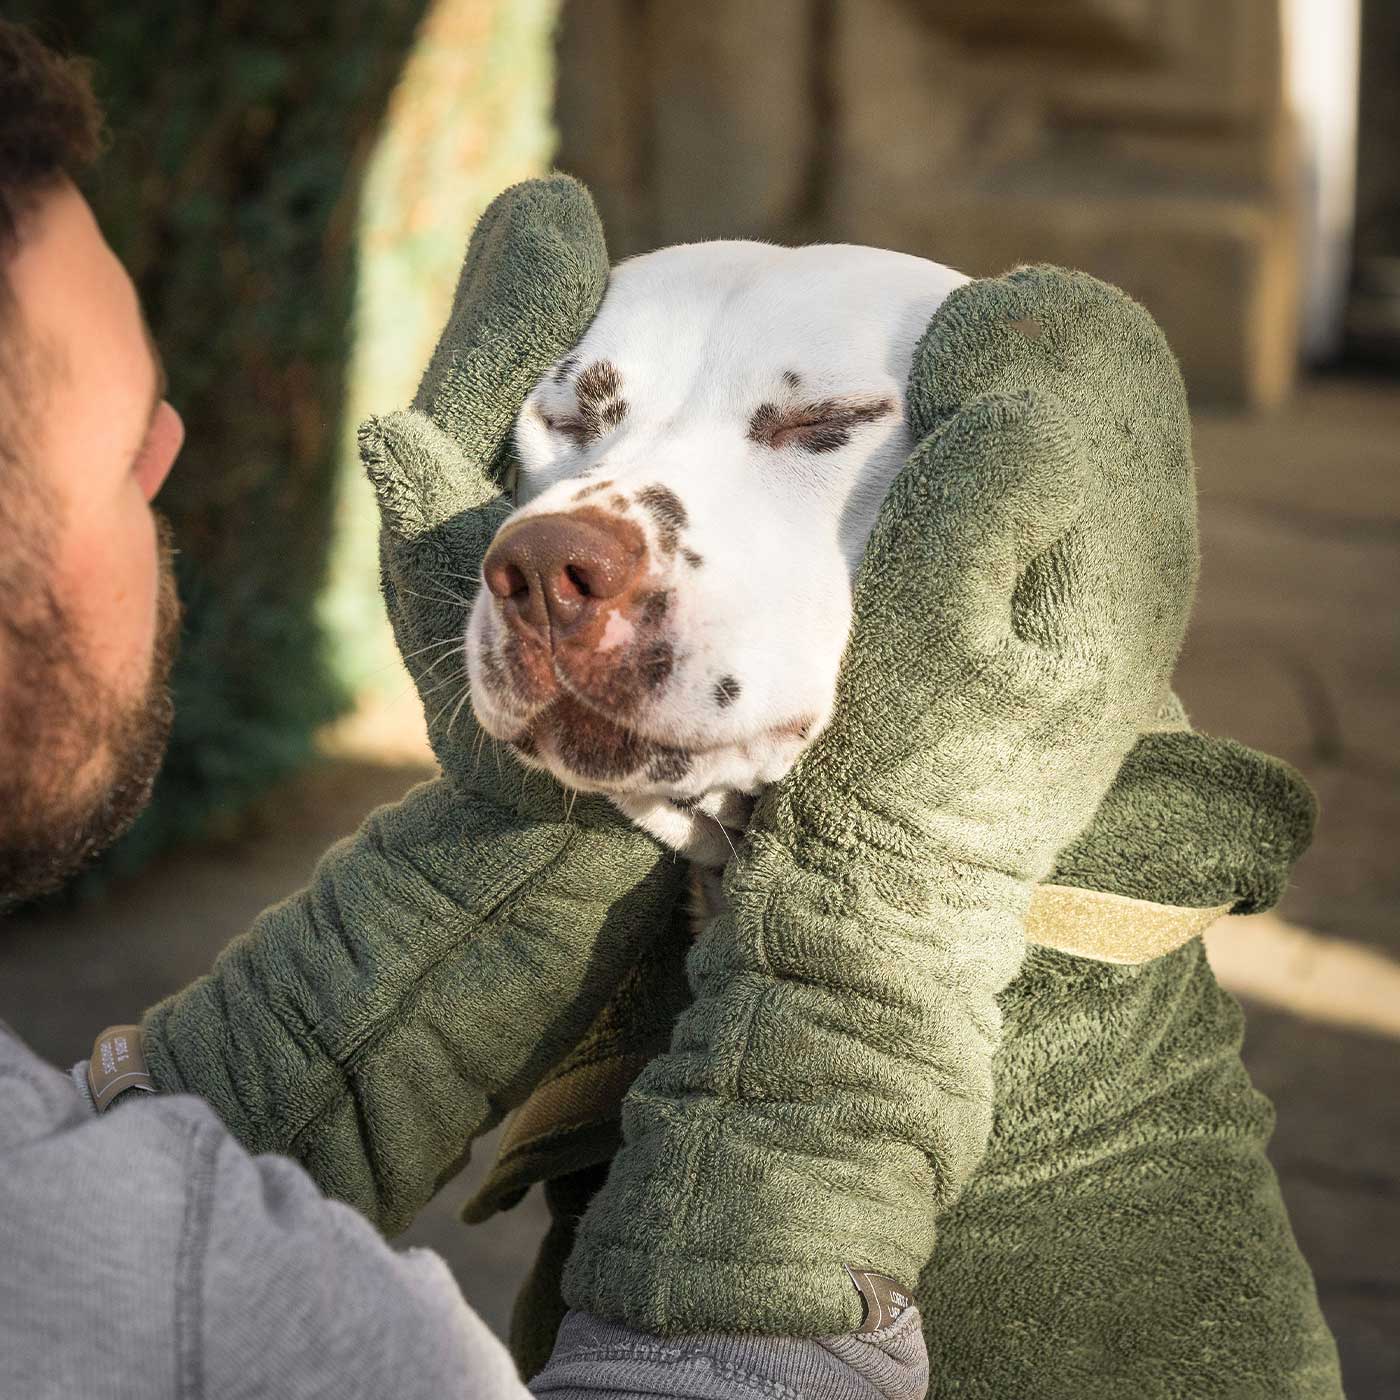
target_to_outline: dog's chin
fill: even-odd
[[[720,789],[708,794],[697,802],[686,802],[684,806],[662,797],[631,795],[613,795],[609,800],[636,825],[666,846],[677,851],[697,865],[713,868],[720,868],[736,853],[756,800],[755,796],[733,790]]]

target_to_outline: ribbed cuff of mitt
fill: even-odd
[[[586,1314],[572,1311],[563,1321],[550,1362],[531,1385],[533,1394],[553,1400],[596,1400],[605,1396],[648,1396],[663,1400],[734,1400],[746,1396],[792,1400],[922,1400],[928,1386],[928,1363],[918,1310],[910,1307],[895,1321],[876,1332],[819,1339],[726,1334],[697,1335],[667,1340]]]

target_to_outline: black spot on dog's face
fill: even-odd
[[[682,749],[660,749],[652,758],[647,769],[647,777],[654,782],[678,782],[689,774],[692,764],[691,753]]]
[[[574,382],[577,410],[576,415],[571,417],[551,414],[542,409],[537,410],[547,427],[565,437],[579,447],[588,446],[624,421],[630,411],[627,402],[621,396],[622,379],[615,366],[607,361],[595,361],[579,372]],[[566,381],[578,359],[570,357],[555,370],[554,383],[561,385]]]
[[[575,388],[584,443],[595,440],[626,419],[629,405],[620,397],[622,382],[620,374],[611,362],[603,360],[592,363],[579,374],[575,382]]]
[[[755,409],[750,419],[747,435],[750,441],[764,445],[772,445],[772,439],[783,416],[782,410],[775,403],[763,402]]]
[[[670,604],[670,594],[663,590],[656,590],[645,595],[640,601],[640,615],[644,624],[654,626],[659,625],[668,612]]]
[[[638,492],[636,500],[651,516],[657,528],[659,545],[664,553],[674,554],[679,544],[680,533],[688,525],[688,515],[678,496],[669,488],[658,485],[650,485]]]
[[[536,723],[544,725],[558,753],[559,760],[568,772],[596,781],[615,782],[643,773],[653,782],[676,782],[688,775],[693,761],[690,751],[647,740],[565,697]]]
[[[704,563],[703,557],[693,550],[687,548],[682,551],[682,556],[688,565],[693,569],[699,569]]]
[[[785,371],[782,376],[782,381],[785,387],[794,391],[800,387],[801,381],[800,375],[796,372],[790,369]]]
[[[737,678],[732,675],[725,675],[718,680],[713,689],[713,696],[716,706],[721,709],[728,708],[739,696],[741,692],[741,687]]]
[[[648,689],[654,691],[663,686],[670,676],[674,667],[674,652],[670,642],[658,641],[650,646],[640,660],[638,670],[642,680]]]
[[[784,408],[770,402],[761,403],[751,415],[748,432],[749,439],[757,444],[775,449],[793,446],[810,453],[824,453],[846,446],[856,428],[890,415],[896,411],[895,401],[887,396],[843,399],[830,399]]]
[[[601,404],[615,398],[621,390],[621,378],[615,366],[610,361],[600,360],[592,363],[580,373],[575,384],[575,390],[580,406],[587,404]]]
[[[561,386],[566,383],[569,377],[577,366],[579,357],[571,355],[567,357],[559,363],[554,372],[553,381],[556,385]]]

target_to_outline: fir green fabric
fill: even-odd
[[[915,354],[906,407],[919,446],[889,491],[856,581],[854,623],[838,684],[833,723],[758,803],[743,849],[725,873],[728,908],[699,938],[688,965],[695,1001],[677,1021],[670,1050],[642,1071],[623,1108],[624,1144],[580,1227],[563,1286],[569,1305],[661,1333],[744,1328],[806,1335],[850,1331],[861,1322],[844,1266],[867,1268],[912,1285],[933,1253],[935,1220],[957,1197],[988,1146],[1001,1019],[996,1000],[1020,967],[1030,892],[1090,821],[1128,751],[1163,709],[1192,598],[1197,563],[1194,492],[1184,391],[1175,361],[1150,316],[1122,293],[1082,274],[1033,267],[957,288],[935,315]]]
[[[917,1289],[937,1396],[1305,1397],[1332,1400],[1341,1394],[1335,1351],[1264,1153],[1272,1118],[1268,1104],[1251,1088],[1239,1059],[1241,1013],[1211,975],[1197,939],[1148,964],[1128,968],[1031,947],[1015,980],[997,997],[1005,1028],[994,1066],[994,1120],[988,1148],[958,1201],[939,1219],[938,1245]],[[1238,914],[1271,906],[1311,836],[1316,808],[1307,785],[1291,767],[1232,742],[1181,729],[1143,735],[1125,762],[1089,828],[1058,859],[1052,881],[1182,907],[1231,903]],[[512,1319],[511,1348],[527,1377],[544,1365],[562,1312],[562,1273],[578,1223],[622,1137],[605,1104],[590,1133],[562,1131],[500,1165],[474,1206],[479,1218],[542,1181],[554,1220]],[[651,1025],[634,1039],[617,1035],[630,1012],[615,1005],[604,1019],[608,1032],[570,1055],[563,1068],[654,1041]],[[651,1000],[629,981],[617,996]]]
[[[356,1206],[388,1232],[400,1230],[458,1164],[469,1140],[492,1125],[576,1042],[671,915],[684,871],[659,846],[599,799],[570,804],[552,779],[523,771],[506,753],[483,753],[464,693],[460,644],[484,549],[509,508],[498,486],[520,402],[547,366],[578,340],[600,302],[609,269],[601,230],[586,191],[564,176],[514,187],[493,202],[473,234],[449,320],[412,409],[364,425],[361,451],[382,508],[383,589],[401,651],[429,710],[429,735],[445,775],[376,813],[320,862],[307,889],[267,912],[221,956],[212,973],[147,1013],[142,1030],[152,1072],[160,1088],[201,1094],[250,1151],[284,1153],[300,1159],[325,1191]]]
[[[1137,967],[1122,967],[1032,948],[1020,975],[1000,999],[1005,1031],[996,1063],[996,1114],[987,1152],[959,1200],[941,1217],[938,1247],[917,1286],[933,1376],[930,1397],[1175,1400],[1342,1400],[1336,1347],[1321,1314],[1311,1273],[1297,1248],[1265,1147],[1274,1121],[1270,1104],[1252,1088],[1239,1056],[1243,1025],[1238,1005],[1217,985],[1198,938],[1172,954]]]

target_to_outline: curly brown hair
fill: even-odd
[[[98,157],[104,141],[103,119],[85,61],[56,54],[25,27],[0,19],[0,605],[27,586],[44,553],[44,528],[53,510],[40,473],[29,470],[26,460],[31,430],[25,407],[33,398],[35,372],[43,357],[24,338],[6,271],[22,240],[24,216],[62,179],[75,177]],[[8,632],[11,609],[4,606],[0,633]]]
[[[104,134],[102,114],[92,87],[89,65],[83,60],[57,54],[24,27],[0,19],[0,251],[8,256],[18,239],[20,220],[32,203],[64,176],[72,178],[94,161],[102,149]]]

